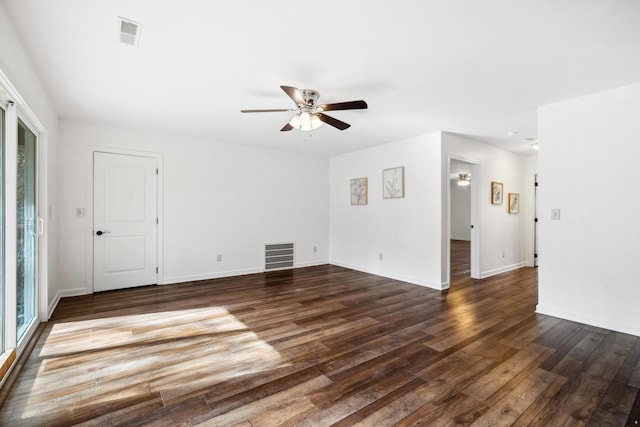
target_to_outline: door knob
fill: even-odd
[[[101,236],[101,235],[111,233],[108,231],[100,231],[100,230],[96,232],[96,235]]]

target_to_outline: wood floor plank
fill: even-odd
[[[512,425],[525,411],[549,386],[558,376],[552,373],[537,368],[532,374],[528,376],[502,398],[493,405],[481,416],[474,422],[474,426],[485,426]]]
[[[152,286],[62,299],[37,341],[0,410],[0,425],[33,426],[190,426],[194,425],[249,426],[335,426],[542,425],[620,425],[639,416],[640,338],[534,313],[537,302],[537,270],[527,267],[478,281],[468,278],[468,260],[456,260],[450,289],[442,292],[331,265],[164,286]]]

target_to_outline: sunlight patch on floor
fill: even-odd
[[[245,324],[222,307],[214,307],[127,315],[57,323],[51,326],[43,346],[34,350],[41,363],[36,367],[29,367],[34,375],[23,375],[19,383],[19,407],[26,408],[17,418],[25,420],[44,415],[56,408],[72,408],[73,413],[97,405],[115,405],[118,401],[147,397],[154,394],[175,398],[191,391],[206,388],[239,376],[245,376],[287,365],[277,350],[263,340]],[[61,369],[69,374],[67,380],[60,382],[58,374]]]

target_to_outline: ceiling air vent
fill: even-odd
[[[118,28],[119,40],[121,43],[136,47],[138,46],[139,42],[142,25],[136,22],[122,17],[118,17]]]

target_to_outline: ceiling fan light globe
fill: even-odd
[[[308,112],[303,111],[298,113],[291,119],[289,123],[293,128],[304,131],[309,131],[314,130],[318,128],[324,124],[319,118],[316,114],[312,114]]]
[[[294,115],[292,119],[290,120],[289,124],[296,129],[301,129],[301,122],[300,113],[297,113],[299,114]]]
[[[309,113],[305,111],[304,111],[300,113],[300,129],[303,130],[311,130],[311,117]]]
[[[311,128],[312,129],[314,130],[318,128],[324,124],[324,122],[320,120],[320,119],[316,114],[312,115],[310,120]]]

